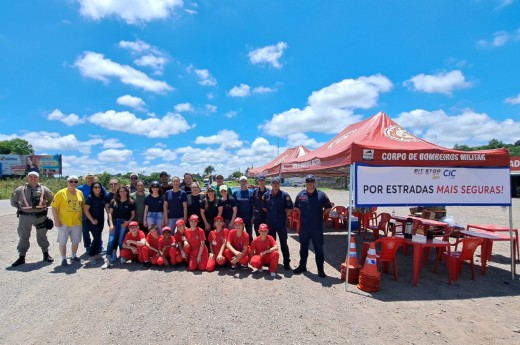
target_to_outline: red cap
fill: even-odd
[[[192,214],[189,218],[190,222],[192,220],[198,221],[199,219],[199,218],[196,214]]]
[[[260,224],[258,232],[259,231],[267,231],[269,230],[267,225],[262,223],[263,224]]]
[[[135,226],[139,227],[139,225],[137,221],[131,221],[128,226],[130,227]]]
[[[181,225],[185,225],[185,223],[183,219],[179,219],[177,220],[175,225],[177,226]]]
[[[244,222],[242,218],[238,217],[236,219],[235,217],[234,224],[244,224]]]
[[[214,221],[215,221],[219,220],[224,221],[224,220],[222,216],[216,216],[215,218],[214,216]]]
[[[165,231],[169,231],[171,234],[172,231],[170,227],[168,226],[164,226],[166,227],[163,227],[162,231],[164,234]]]

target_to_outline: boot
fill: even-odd
[[[19,256],[19,258],[10,266],[15,267],[16,267],[20,265],[25,264],[25,256]]]
[[[43,255],[43,261],[51,263],[55,260],[49,255],[49,253],[48,252],[44,252]]]

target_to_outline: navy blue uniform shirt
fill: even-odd
[[[316,189],[311,195],[305,190],[299,192],[296,198],[294,206],[300,209],[301,213],[300,214],[301,229],[309,230],[316,229],[323,229],[323,210],[332,207],[328,196],[323,192]]]
[[[264,207],[267,209],[266,219],[268,223],[272,223],[285,224],[287,215],[286,210],[293,209],[293,203],[289,194],[279,189],[278,193],[274,194],[272,191],[267,191],[263,196]]]

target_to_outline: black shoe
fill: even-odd
[[[292,269],[289,263],[285,263],[284,265],[284,269],[288,271],[292,270]]]
[[[321,278],[323,278],[327,277],[324,271],[323,270],[319,270],[318,272],[318,276]]]
[[[19,258],[10,266],[15,267],[16,267],[20,265],[25,264],[25,256],[19,256]]]
[[[63,259],[61,265],[63,267],[68,267],[69,265],[66,259]]]
[[[307,271],[306,267],[298,266],[297,268],[293,270],[293,273],[296,274],[300,274],[304,272],[308,272]]]
[[[44,252],[43,255],[43,261],[51,263],[54,261],[53,257],[52,257],[47,253],[49,252]]]
[[[150,268],[151,266],[151,262],[149,261],[144,263],[143,262],[143,267],[146,268]]]

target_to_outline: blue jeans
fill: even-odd
[[[114,230],[109,236],[107,251],[107,257],[111,257],[114,250],[116,250],[118,245],[121,251],[124,238],[127,232],[127,228],[123,228],[121,225],[128,220],[125,219],[118,218],[113,220]]]
[[[163,212],[148,212],[146,221],[147,220],[148,227],[149,229],[152,224],[158,225],[157,226],[159,234],[162,234],[162,226],[163,216]]]

